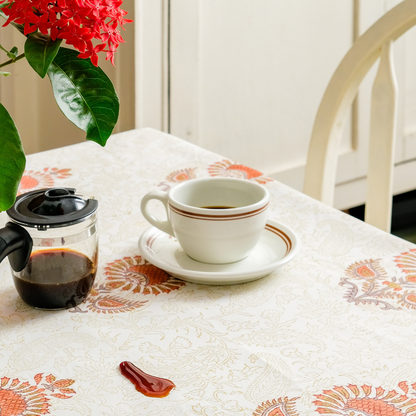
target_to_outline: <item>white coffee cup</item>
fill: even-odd
[[[141,203],[142,214],[151,225],[176,238],[187,255],[200,262],[221,264],[235,262],[247,257],[259,241],[267,220],[267,210],[270,196],[266,188],[254,182],[240,179],[228,178],[201,178],[185,181],[171,188],[168,192],[158,191],[152,191],[145,195]],[[148,204],[149,200],[159,200],[164,204],[167,215],[167,221],[161,221],[151,214]]]

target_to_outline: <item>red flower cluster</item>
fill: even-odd
[[[79,58],[91,58],[92,63],[96,66],[98,65],[98,52],[103,51],[107,52],[106,59],[114,63],[114,53],[120,43],[124,42],[117,27],[133,21],[123,17],[128,13],[121,9],[122,0],[12,0],[8,5],[2,8],[3,13],[8,16],[5,26],[13,22],[24,26],[24,34],[27,35],[38,30],[43,34],[49,34],[53,40],[62,39],[69,45],[73,45],[80,53]],[[1,4],[8,0],[0,0]],[[93,43],[93,38],[98,40]]]

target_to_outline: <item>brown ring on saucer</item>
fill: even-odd
[[[289,236],[279,229],[270,225],[271,224],[266,224],[265,229],[277,235],[282,238],[286,245],[286,251],[285,255],[289,253],[291,251],[292,247],[292,242]]]

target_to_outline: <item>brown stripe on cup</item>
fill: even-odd
[[[244,213],[238,214],[220,215],[222,216],[215,215],[203,214],[199,214],[181,210],[177,208],[170,204],[169,203],[169,208],[175,213],[182,216],[195,219],[210,221],[226,221],[243,219],[251,217],[259,214],[263,212],[268,208],[268,203],[259,209]]]
[[[285,255],[289,253],[291,251],[292,247],[292,242],[289,236],[279,229],[270,225],[271,224],[266,224],[265,229],[277,235],[282,238],[286,245],[286,251]]]

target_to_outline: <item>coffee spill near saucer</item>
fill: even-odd
[[[175,385],[172,381],[162,378],[152,376],[144,372],[130,362],[126,361],[120,362],[120,369],[121,373],[135,385],[136,390],[149,397],[161,398],[166,397],[175,386]]]

